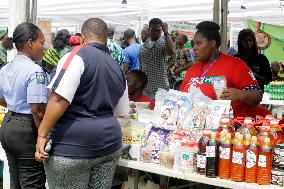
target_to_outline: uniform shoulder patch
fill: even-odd
[[[36,78],[37,84],[45,84],[45,77],[44,73],[40,72],[36,72]]]

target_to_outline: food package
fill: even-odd
[[[126,159],[137,160],[140,158],[140,149],[142,144],[143,136],[148,134],[150,127],[151,129],[152,124],[150,123],[147,124],[131,120],[123,119],[119,119],[119,124],[120,122],[122,132],[122,136],[123,152],[122,157]]]
[[[227,89],[227,82],[225,77],[221,76],[219,77],[213,77],[211,80],[211,82],[213,86],[214,90],[216,94],[217,99],[219,99],[224,90]]]
[[[177,103],[177,99],[176,99],[172,97],[167,97],[164,101],[160,114],[160,122],[161,126],[162,126],[167,129],[174,130],[176,129],[177,122],[178,116]]]
[[[206,123],[205,128],[209,128],[216,129],[220,126],[220,121],[223,114],[230,115],[231,103],[231,101],[229,100],[213,100],[209,106],[208,104],[208,110],[206,118]]]
[[[170,135],[172,131],[171,130],[163,129],[165,128],[152,127],[149,132],[147,137],[146,146],[145,148],[150,149],[152,152],[152,162],[155,163],[159,163],[159,154],[160,150],[165,149],[168,143],[168,140]]]

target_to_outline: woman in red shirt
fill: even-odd
[[[241,60],[237,58],[226,55],[220,52],[219,49],[221,42],[221,37],[219,32],[220,26],[213,22],[205,21],[197,24],[197,31],[194,37],[194,45],[193,50],[197,61],[188,71],[180,88],[181,91],[188,92],[191,86],[196,86],[207,96],[214,100],[217,99],[211,80],[216,77],[224,77],[227,82],[227,87],[218,98],[224,100],[231,100],[235,116],[246,116],[252,107],[257,106],[260,102],[262,93],[253,74],[246,64]]]

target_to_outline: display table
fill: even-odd
[[[263,99],[260,104],[268,105],[283,106],[284,105],[284,101],[280,100],[265,100]]]
[[[272,185],[262,186],[255,184],[251,184],[243,182],[233,182],[233,181],[216,178],[208,178],[202,175],[201,175],[194,173],[184,173],[181,171],[173,169],[169,169],[154,163],[145,163],[131,160],[121,159],[120,160],[118,164],[118,165],[122,167],[132,168],[132,169],[144,171],[153,173],[165,176],[170,177],[186,180],[194,182],[200,183],[217,186],[220,187],[236,189],[283,189],[283,187],[276,186]],[[134,178],[137,179],[139,178]]]

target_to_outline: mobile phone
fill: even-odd
[[[50,139],[46,144],[44,148],[44,150],[47,154],[48,153],[51,151],[52,144],[52,140]]]

